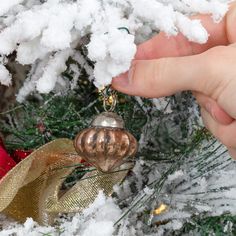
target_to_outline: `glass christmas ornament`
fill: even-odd
[[[74,146],[79,155],[85,160],[89,163],[94,166],[99,170],[103,172],[110,172],[118,167],[131,158],[136,154],[138,146],[137,142],[134,136],[125,129],[123,119],[115,113],[113,111],[115,107],[116,103],[116,96],[113,90],[110,96],[104,95],[104,108],[106,111],[96,116],[92,122],[90,127],[83,130],[77,135],[74,141]],[[107,104],[109,105],[109,109],[107,109]]]

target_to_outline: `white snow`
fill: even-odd
[[[64,51],[58,52],[51,58],[50,59],[48,63],[45,67],[42,75],[38,80],[36,86],[36,88],[39,92],[44,93],[48,93],[53,90],[54,87],[60,74],[66,69],[66,62],[69,57],[72,53],[72,51],[70,50],[66,50]]]
[[[18,95],[18,101],[22,102],[28,94],[37,90],[41,93],[47,93],[55,89],[56,83],[63,80],[59,77],[65,68],[65,61],[69,58],[65,56],[65,51],[69,50],[74,51],[79,43],[88,48],[88,58],[95,63],[94,71],[90,71],[89,78],[92,79],[97,87],[102,87],[111,83],[112,77],[116,76],[128,70],[136,52],[136,45],[140,40],[147,39],[160,29],[168,35],[175,35],[180,31],[191,41],[201,43],[205,43],[209,35],[198,20],[190,20],[185,15],[200,13],[204,13],[211,14],[214,20],[218,21],[223,17],[227,10],[227,4],[214,0],[210,1],[202,0],[200,4],[198,0],[148,0],[125,0],[121,1],[113,0],[106,1],[98,0],[77,0],[73,1],[67,0],[62,1],[58,0],[42,1],[36,0],[12,0],[14,1],[1,0],[0,7],[0,15],[5,15],[0,20],[0,55],[5,56],[17,51],[17,61],[22,64],[32,65],[33,68],[37,67],[37,75],[31,74],[31,78],[28,78]],[[0,71],[3,76],[0,77],[0,83],[6,85],[10,85],[11,78],[2,65]],[[49,58],[57,57],[61,55],[61,63],[53,61],[48,62]],[[84,36],[90,35],[90,41],[84,44],[82,40]],[[40,72],[38,65],[45,65]],[[32,76],[35,80],[32,84]]]
[[[161,225],[157,228],[150,227],[150,235],[164,235],[168,232],[173,232],[179,229],[194,216],[205,213],[208,215],[217,216],[226,213],[236,214],[236,181],[236,163],[228,159],[228,154],[224,152],[224,147],[220,147],[214,155],[206,158],[205,153],[216,149],[220,143],[216,143],[210,147],[212,148],[195,150],[181,165],[180,169],[167,176],[162,188],[158,191],[150,184],[147,188],[146,178],[153,178],[153,173],[161,173],[156,176],[156,181],[161,179],[167,167],[172,165],[165,163],[149,161],[137,161],[132,175],[128,177],[120,187],[116,186],[115,188],[118,198],[105,197],[101,191],[93,203],[81,213],[77,213],[71,218],[60,220],[59,228],[50,226],[40,226],[30,218],[23,224],[17,224],[0,217],[1,223],[3,220],[3,231],[0,232],[0,236],[5,236],[15,233],[20,236],[22,235],[37,236],[48,233],[53,236],[57,236],[60,229],[62,236],[74,235],[91,236],[104,236],[143,235],[147,226],[145,213],[143,218],[139,217],[145,212],[150,211],[151,222],[159,222],[166,221],[169,223]],[[131,207],[136,203],[141,196],[145,206],[139,204],[126,216],[120,222],[119,228],[113,224]],[[164,203],[168,206],[167,210],[159,215],[153,216],[151,213],[160,203]],[[211,169],[211,171],[207,170],[215,161],[219,166]],[[225,226],[225,230],[229,230],[231,222],[227,222]],[[204,169],[198,169],[201,162],[206,170],[204,178]],[[145,202],[153,193],[155,197],[149,202]],[[117,203],[121,205],[125,202],[125,207],[121,208]],[[218,153],[225,153],[217,157]],[[137,187],[134,194],[134,186]],[[201,144],[204,146],[208,142]],[[224,163],[228,163],[226,168]],[[181,168],[184,168],[184,173]],[[139,183],[136,183],[138,179]]]
[[[4,15],[6,13],[13,7],[18,4],[22,3],[25,0],[10,0],[12,1],[6,0],[1,0],[0,3],[0,16]]]
[[[172,174],[168,176],[168,181],[173,181],[178,178],[183,176],[184,174],[185,173],[181,170],[179,170],[177,171]]]
[[[9,72],[6,67],[2,64],[0,64],[0,76],[1,84],[7,86],[11,85],[11,76]]]
[[[14,233],[18,236],[25,236],[23,235],[32,236],[42,236],[42,234],[46,235],[47,234],[51,236],[57,236],[60,230],[60,235],[63,236],[81,235],[82,236],[111,236],[114,232],[115,229],[114,224],[116,220],[120,217],[121,211],[118,206],[114,203],[113,199],[105,197],[101,191],[92,205],[83,212],[83,213],[75,215],[72,220],[64,221],[61,223],[59,229],[55,227],[45,226],[40,226],[30,218],[22,225],[12,223],[5,228],[9,228],[0,232],[0,236],[7,236]]]
[[[136,51],[136,44],[151,37],[153,33],[162,30],[168,35],[175,35],[179,32],[183,33],[190,41],[201,43],[207,42],[208,34],[199,20],[190,20],[187,16],[199,13],[210,14],[215,22],[221,20],[228,8],[224,2],[230,1],[202,0],[111,0],[106,1],[98,0],[50,0],[46,1],[32,0],[0,0],[0,7],[0,40],[0,53],[3,58],[16,50],[17,56],[16,61],[24,65],[31,65],[31,69],[22,87],[17,96],[18,102],[23,102],[28,95],[36,91],[43,93],[48,93],[54,90],[59,83],[63,89],[67,89],[61,74],[66,68],[66,62],[70,56],[86,71],[97,87],[109,84],[112,78],[128,69]],[[192,152],[177,170],[167,176],[162,188],[157,191],[151,183],[161,180],[163,174],[170,165],[167,163],[138,160],[133,170],[133,174],[123,182],[121,186],[114,187],[118,199],[107,197],[101,192],[93,204],[83,212],[60,222],[61,236],[74,235],[90,236],[133,235],[142,234],[146,224],[140,216],[145,212],[151,212],[158,205],[163,202],[169,206],[165,214],[151,218],[153,222],[160,220],[169,220],[167,224],[159,226],[153,235],[165,235],[166,231],[177,230],[193,216],[205,213],[209,215],[220,215],[226,212],[236,214],[236,180],[235,163],[228,160],[228,155],[224,153],[224,147],[219,147],[212,156],[205,159],[204,150],[200,150],[203,154]],[[0,216],[0,224],[3,228],[0,236],[15,234],[20,235],[38,236],[43,234],[58,235],[58,228],[51,226],[40,226],[30,218],[23,224],[18,224]],[[156,198],[149,204],[134,208],[129,215],[122,220],[119,228],[113,224],[142,196],[144,200],[152,195]],[[142,131],[140,143],[141,148],[147,145],[147,136],[152,136],[152,127],[158,125],[158,120],[149,120]],[[11,76],[6,68],[4,60],[0,61],[0,83],[9,86],[11,82]],[[163,110],[168,114],[172,112],[171,106],[164,100],[154,100],[153,103],[158,109]],[[74,88],[81,70],[74,66],[69,68],[75,72],[70,88]],[[88,58],[76,49],[81,44],[88,48]],[[85,44],[83,40],[85,36],[90,36],[90,41]],[[213,150],[220,144],[216,143],[206,150]],[[94,61],[95,65],[93,70],[87,59]],[[229,221],[224,230],[232,227]],[[139,97],[135,99],[142,105],[142,101]],[[209,167],[216,166],[209,172]]]

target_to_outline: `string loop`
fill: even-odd
[[[100,95],[103,101],[103,107],[105,111],[110,112],[114,111],[115,108],[117,103],[117,92],[112,89],[111,86],[107,86],[103,88],[99,91],[100,93]]]

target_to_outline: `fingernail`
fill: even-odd
[[[129,86],[132,82],[134,74],[135,66],[136,65],[132,64],[128,72],[122,74],[117,77],[113,78],[113,84],[116,88],[116,86],[122,87],[126,87]]]
[[[114,78],[113,77],[112,83],[115,87],[117,87],[115,86],[124,87],[128,85],[128,72],[127,72],[125,73],[124,73]]]
[[[208,113],[211,113],[212,107],[210,103],[208,103],[205,105],[205,109],[206,109]]]
[[[236,160],[236,149],[234,148],[229,148],[228,151],[229,155],[235,160]]]
[[[205,106],[205,108],[210,115],[211,115],[213,119],[217,121],[215,114],[212,108],[212,105],[209,103],[208,102]]]

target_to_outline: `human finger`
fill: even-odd
[[[236,49],[235,44],[228,46],[220,46],[212,48],[203,53],[191,56],[181,57],[172,57],[149,60],[134,60],[128,74],[114,78],[112,84],[113,88],[127,94],[151,98],[155,97],[155,98],[172,95],[177,92],[188,90],[200,92],[215,100],[220,107],[233,118],[236,119],[236,108],[232,102],[232,101],[236,101],[236,95],[235,91],[236,85],[236,70],[235,65]]]
[[[236,160],[236,148],[228,148],[229,155],[234,159]]]
[[[223,125],[215,121],[209,113],[203,108],[201,108],[201,113],[204,125],[212,134],[226,146],[229,148],[236,148],[236,120],[234,120],[231,124],[227,125]]]
[[[172,57],[149,60],[134,60],[128,73],[124,74],[119,77],[113,78],[112,84],[113,88],[121,92],[131,95],[153,98],[153,97],[158,98],[159,97],[168,96],[180,91],[189,90],[196,91],[200,91],[205,88],[206,78],[212,80],[211,86],[217,82],[214,77],[214,81],[208,74],[212,71],[209,72],[208,64],[212,61],[212,57],[215,57],[215,55],[209,57],[207,54],[196,54],[198,55],[183,57]]]
[[[127,94],[134,95],[151,98],[156,97],[161,97],[170,95],[175,93],[179,91],[188,90],[195,90],[193,81],[197,79],[196,76],[200,70],[202,71],[200,63],[193,67],[192,65],[196,59],[192,56],[187,59],[185,57],[173,58],[163,58],[155,60],[137,60],[133,61],[132,65],[129,71],[129,74],[124,74],[123,77],[118,77],[113,79],[112,87],[117,90]],[[194,57],[199,57],[198,55]]]
[[[234,121],[234,119],[225,112],[217,103],[217,102],[208,96],[205,95],[199,92],[194,92],[193,94],[196,98],[197,101],[199,105],[205,109],[212,117],[215,121],[219,123],[224,125],[228,125]]]
[[[195,20],[200,20],[202,24],[210,35],[207,42],[203,44],[196,43],[188,41],[188,39],[180,33],[176,36],[172,36],[168,37],[163,31],[149,40],[146,41],[138,46],[137,51],[135,58],[137,60],[145,60],[155,59],[163,57],[170,57],[183,56],[197,54],[201,53],[213,47],[220,45],[227,45],[236,42],[236,33],[235,29],[236,21],[236,2],[231,4],[231,5],[229,10],[224,18],[219,23],[215,23],[212,19],[210,15],[198,15],[191,18]]]

